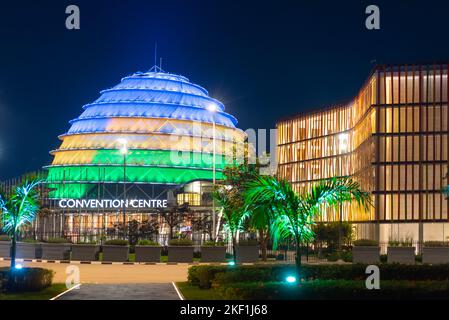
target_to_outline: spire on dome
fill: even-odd
[[[168,73],[165,71],[160,67],[156,65],[154,65],[148,72],[164,73]]]

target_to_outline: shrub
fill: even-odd
[[[350,251],[342,251],[338,252],[334,252],[327,255],[327,260],[331,262],[335,262],[339,260],[342,260],[346,262],[352,262],[352,252]]]
[[[54,271],[46,269],[40,268],[25,268],[11,272],[9,268],[0,269],[0,279],[3,279],[4,290],[11,292],[18,292],[39,291],[51,286],[54,274]]]
[[[95,241],[85,241],[83,242],[78,242],[75,244],[80,245],[95,245],[98,243]]]
[[[224,272],[228,268],[225,266],[195,266],[188,269],[188,282],[193,285],[197,286],[203,289],[208,289],[211,287],[212,281],[216,273]]]
[[[139,240],[138,245],[141,246],[160,246],[159,243],[149,240]]]
[[[109,240],[104,242],[104,245],[109,245],[124,246],[128,246],[128,242],[127,240],[117,239],[112,239],[114,240]]]
[[[374,240],[366,239],[360,239],[353,242],[354,246],[378,246],[378,242]]]
[[[448,247],[449,245],[449,243],[442,241],[426,241],[425,243],[424,241],[424,246],[427,247]]]
[[[169,241],[169,245],[172,246],[192,246],[193,244],[193,242],[191,240],[183,238],[178,238],[180,239],[173,239]]]
[[[190,284],[199,286],[200,282],[202,287],[207,288],[212,287],[220,287],[229,283],[244,282],[258,282],[283,281],[288,274],[294,273],[296,269],[294,265],[288,265],[281,264],[277,265],[261,265],[230,267],[231,266],[196,266],[189,268],[188,276],[188,280]],[[389,264],[383,264],[379,266],[383,280],[445,281],[449,281],[449,264],[433,265],[411,265]],[[346,264],[342,265],[332,264],[326,265],[302,265],[300,277],[305,280],[317,279],[326,280],[362,280],[366,279],[365,269],[367,265],[361,264]]]
[[[224,299],[251,300],[311,300],[336,299],[340,300],[345,299],[357,300],[374,299],[402,299],[406,298],[421,299],[446,299],[449,292],[449,282],[445,281],[441,282],[437,281],[420,281],[416,282],[391,280],[382,280],[382,290],[367,290],[364,281],[336,280],[316,280],[302,282],[297,285],[286,285],[285,282],[251,282],[235,283],[224,286],[218,289],[222,295]]]
[[[345,262],[352,262],[353,260],[353,256],[352,251],[342,251],[340,255],[342,260]]]
[[[334,262],[338,261],[340,257],[339,253],[337,252],[332,252],[334,253],[330,253],[327,257],[327,261]]]
[[[5,235],[0,235],[0,241],[9,241],[11,240],[10,237],[11,236]]]
[[[69,243],[69,240],[65,238],[58,238],[54,237],[56,238],[49,238],[44,242],[48,243],[52,243],[57,244],[61,243],[61,244],[65,243]]]
[[[254,246],[258,245],[258,244],[257,240],[253,239],[251,240],[243,240],[239,241],[238,246]]]
[[[222,241],[214,242],[216,241],[208,241],[204,242],[202,246],[208,247],[221,246],[225,246],[225,243]]]
[[[28,243],[38,243],[40,242],[34,239],[26,238],[27,239],[22,239],[21,242]]]
[[[276,260],[280,261],[284,260],[285,257],[284,254],[280,253],[276,256]]]

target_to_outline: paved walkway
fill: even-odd
[[[181,300],[174,287],[171,283],[143,284],[139,283],[137,284],[82,284],[78,289],[74,289],[64,294],[55,300]]]
[[[80,282],[84,284],[134,284],[145,283],[149,284],[164,283],[179,282],[187,281],[187,272],[190,265],[114,265],[116,264],[109,265],[97,264],[99,265],[83,264],[73,264],[75,266],[79,268],[80,274]],[[67,277],[66,268],[72,264],[68,264],[39,263],[22,262],[24,267],[37,267],[50,269],[55,271],[55,275],[53,281],[55,283],[65,283]],[[0,267],[9,266],[9,261],[0,261]]]

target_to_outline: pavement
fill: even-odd
[[[167,264],[148,265],[104,264],[71,264],[28,262],[22,262],[23,267],[39,267],[53,270],[55,273],[53,283],[65,283],[68,275],[66,272],[71,270],[67,267],[79,268],[80,283],[87,284],[143,284],[152,284],[178,282],[187,281],[187,273],[190,265],[184,264],[173,265]],[[9,261],[0,261],[0,267],[9,266]]]
[[[81,284],[79,288],[71,290],[55,299],[56,300],[181,300],[172,283],[163,283],[143,284],[139,283],[137,284]]]

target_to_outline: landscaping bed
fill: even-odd
[[[9,268],[0,268],[0,292],[35,292],[43,290],[51,286],[54,274],[54,271],[46,269],[40,268],[25,268],[11,272]]]
[[[210,297],[214,299],[298,299],[302,300],[311,299],[449,299],[449,265],[380,265],[381,283],[381,290],[366,290],[365,280],[367,276],[365,272],[367,265],[357,264],[349,265],[302,265],[300,277],[296,283],[290,284],[285,282],[286,276],[294,274],[295,270],[294,265],[268,265],[235,267],[229,266],[194,266],[189,269],[188,282],[180,285],[181,290],[187,299],[198,299]]]

